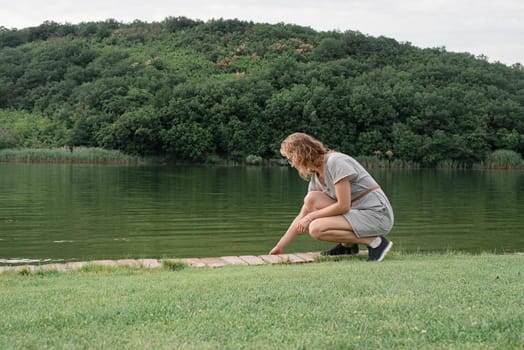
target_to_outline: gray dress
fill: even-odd
[[[369,189],[378,185],[371,175],[367,172],[361,164],[353,158],[345,154],[337,152],[327,153],[325,161],[324,168],[325,187],[319,180],[315,173],[313,174],[309,182],[308,191],[321,191],[336,201],[335,184],[343,178],[348,177],[350,182],[352,201],[350,210],[343,215],[349,222],[352,227],[354,232],[357,237],[365,237],[385,235],[391,231],[394,223],[394,216],[392,207],[387,197],[381,188],[370,192],[354,202],[353,200]]]

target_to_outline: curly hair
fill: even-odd
[[[281,144],[280,153],[287,158],[298,171],[300,176],[307,181],[311,174],[313,168],[321,168],[324,157],[323,156],[331,151],[319,141],[310,135],[303,133],[293,133],[284,139]]]

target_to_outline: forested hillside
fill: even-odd
[[[273,25],[231,20],[198,21],[180,17],[170,17],[159,23],[122,23],[112,20],[74,25],[46,22],[37,27],[16,30],[0,28],[0,148],[72,146],[95,146],[142,155],[156,155],[178,160],[209,161],[220,159],[244,160],[249,155],[268,159],[278,156],[279,142],[289,133],[299,131],[311,133],[331,147],[355,155],[385,154],[429,166],[448,160],[469,163],[480,161],[495,150],[506,149],[524,154],[524,69],[519,63],[511,67],[467,54],[447,52],[444,48],[422,49],[384,37],[370,37],[357,31],[337,32],[318,32],[306,27],[282,24]]]

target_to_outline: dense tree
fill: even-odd
[[[384,155],[387,151],[396,158],[433,166],[442,161],[452,161],[467,164],[483,160],[496,149],[505,149],[524,154],[524,70],[521,64],[508,66],[466,53],[447,52],[445,48],[422,49],[384,37],[373,38],[356,31],[316,32],[310,28],[280,23],[274,25],[223,19],[205,22],[181,17],[167,17],[164,21],[121,23],[111,19],[74,25],[47,21],[36,27],[20,29],[0,28],[0,147],[75,146],[94,146],[119,149],[132,154],[155,155],[188,161],[204,161],[218,157],[242,161],[249,155],[266,158],[278,156],[278,145],[286,134],[296,131],[308,132],[325,141],[329,147],[357,155]]]

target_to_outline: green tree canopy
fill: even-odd
[[[75,25],[46,22],[36,27],[17,29],[0,28],[0,147],[40,146],[94,146],[116,149],[139,155],[155,155],[188,161],[205,161],[211,158],[242,160],[249,156],[268,158],[278,156],[279,143],[287,134],[298,131],[308,132],[324,141],[329,147],[355,155],[393,154],[395,158],[432,166],[442,161],[455,161],[467,164],[483,160],[496,149],[503,149],[524,155],[524,70],[521,64],[508,66],[466,53],[447,52],[444,48],[420,48],[385,37],[372,37],[356,31],[336,32],[318,32],[310,28],[280,23],[275,25],[217,18],[206,22],[182,17],[167,17],[164,21],[122,23],[112,19]]]

